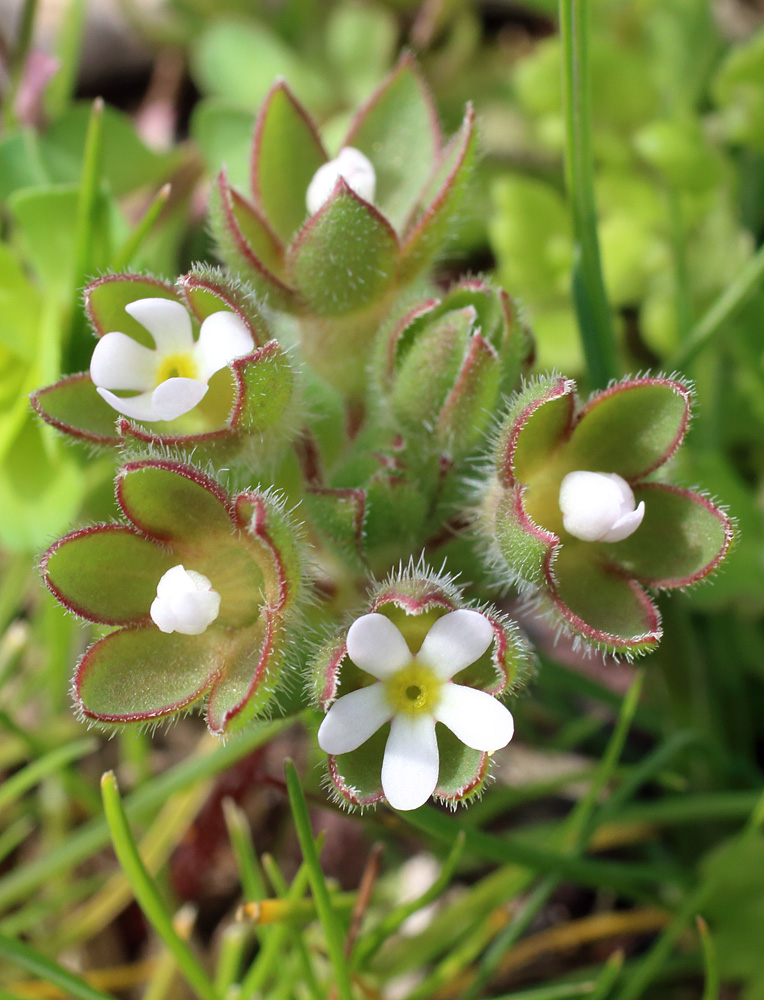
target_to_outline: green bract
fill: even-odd
[[[173,284],[142,274],[113,274],[95,280],[85,290],[86,310],[95,334],[99,338],[117,330],[144,347],[155,346],[148,330],[125,311],[137,301],[163,299],[178,303],[188,311],[198,344],[198,329],[211,316],[221,313],[233,314],[250,336],[253,350],[232,360],[210,378],[208,391],[199,404],[175,419],[146,422],[122,416],[99,395],[89,372],[70,375],[32,395],[32,405],[44,420],[67,434],[98,446],[113,446],[128,442],[136,446],[167,445],[201,454],[225,455],[246,449],[251,457],[261,456],[291,433],[294,425],[295,379],[291,364],[278,342],[273,338],[250,292],[231,278],[214,269],[197,267]]]
[[[303,349],[312,366],[345,392],[358,396],[364,384],[363,346],[389,308],[395,291],[413,280],[424,270],[440,247],[459,204],[475,156],[476,142],[473,111],[468,107],[461,130],[445,144],[431,96],[412,59],[405,55],[357,114],[342,145],[357,150],[370,160],[377,180],[373,203],[359,196],[340,176],[328,200],[310,216],[306,206],[306,193],[316,171],[331,160],[311,119],[284,82],[277,82],[263,103],[255,127],[251,176],[251,200],[231,188],[224,170],[215,186],[211,208],[212,227],[224,262],[247,279],[272,307],[300,315]]]
[[[497,436],[490,478],[481,486],[480,531],[488,543],[490,560],[511,583],[540,595],[555,620],[587,642],[603,650],[630,655],[653,649],[662,633],[658,609],[646,590],[685,588],[710,574],[725,556],[734,533],[728,516],[703,495],[656,479],[656,474],[680,446],[689,423],[691,395],[687,384],[664,376],[627,379],[593,396],[582,407],[575,398],[575,383],[561,377],[545,377],[534,381],[512,399]],[[618,542],[584,541],[565,530],[559,499],[561,484],[566,474],[579,470],[618,475],[631,487],[636,502],[645,501],[644,520],[634,533]]]
[[[393,720],[378,724],[358,721],[359,728],[372,729],[372,735],[349,753],[328,753],[328,774],[338,801],[355,806],[370,806],[384,800],[384,762],[397,715],[425,722],[425,730],[435,726],[435,763],[430,786],[436,799],[452,804],[478,796],[489,773],[490,753],[469,747],[437,718],[440,682],[452,679],[461,695],[468,688],[496,697],[516,691],[526,680],[532,663],[528,648],[516,624],[491,607],[468,609],[473,618],[482,617],[490,639],[479,647],[479,654],[462,654],[453,638],[440,646],[443,657],[454,655],[467,665],[454,674],[447,671],[440,678],[418,663],[417,656],[434,625],[450,613],[466,607],[466,602],[449,577],[428,571],[422,563],[397,573],[375,589],[364,612],[348,627],[324,642],[311,665],[311,693],[318,708],[326,713],[347,694],[387,686]],[[384,616],[382,636],[390,634],[404,650],[404,658],[414,658],[406,670],[388,672],[387,665],[373,675],[357,665],[348,654],[348,633],[368,616]],[[384,643],[368,652],[369,658],[382,661],[399,652]],[[352,713],[345,709],[346,725],[352,740]],[[503,711],[486,699],[490,715]],[[411,804],[392,803],[399,808],[412,808],[422,800]],[[421,691],[412,700],[411,684]],[[397,794],[406,799],[405,782]],[[396,714],[395,702],[402,705]]]
[[[284,661],[295,602],[303,588],[301,541],[279,500],[254,489],[230,496],[212,479],[191,466],[172,461],[136,461],[122,466],[116,478],[116,497],[127,524],[99,524],[67,534],[44,554],[41,565],[45,583],[66,608],[90,621],[119,627],[91,646],[78,665],[73,686],[76,707],[83,716],[101,724],[149,723],[185,710],[208,695],[207,720],[211,732],[222,734],[237,728],[254,715],[267,711]],[[164,633],[152,622],[151,611],[160,579],[177,565],[204,576],[220,598],[219,616],[200,634]]]
[[[454,460],[461,458],[476,445],[501,394],[513,391],[532,357],[534,341],[507,294],[480,281],[465,281],[454,286],[440,301],[429,300],[416,306],[380,340],[377,362],[377,373],[381,394],[386,401],[393,420],[407,434],[413,435],[423,449],[435,448]]]

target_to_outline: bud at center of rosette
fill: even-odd
[[[41,565],[46,584],[63,605],[87,620],[115,628],[87,650],[77,669],[73,685],[77,708],[83,716],[104,725],[160,720],[207,698],[206,712],[209,728],[216,733],[227,733],[267,708],[276,687],[291,636],[295,607],[304,587],[302,536],[278,497],[252,489],[231,496],[220,484],[193,466],[179,462],[147,460],[127,463],[117,472],[116,495],[125,523],[97,525],[70,533],[45,552]]]

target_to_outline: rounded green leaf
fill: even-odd
[[[451,802],[463,800],[479,793],[487,774],[489,755],[466,746],[444,724],[437,724],[436,730],[439,758],[439,768],[438,781],[434,794],[436,798]]]
[[[148,618],[151,604],[156,595],[157,585],[164,573],[174,565],[173,556],[129,527],[115,525],[102,525],[70,533],[52,546],[43,556],[41,568],[46,584],[66,607],[89,620],[116,625],[138,622]]]
[[[97,393],[88,373],[80,373],[63,379],[52,385],[36,391],[30,398],[33,407],[43,420],[65,433],[101,445],[119,445],[120,437],[116,431],[117,412]]]
[[[212,733],[227,733],[239,728],[256,715],[270,701],[283,659],[285,641],[283,633],[278,627],[273,615],[266,614],[250,628],[239,632],[225,661],[220,662],[220,673],[211,690],[207,708],[207,721]]]
[[[666,484],[648,483],[634,488],[635,502],[645,501],[645,513],[643,522],[634,534],[621,542],[606,547],[614,560],[630,574],[649,586],[664,589],[688,586],[710,574],[725,556],[735,532],[727,515],[701,494]]]
[[[104,723],[149,722],[179,711],[200,699],[209,688],[218,672],[220,663],[225,654],[225,639],[220,630],[210,627],[202,635],[188,636],[177,633],[166,634],[153,627],[122,629],[103,638],[88,650],[79,665],[73,682],[77,708],[85,717]]]
[[[542,377],[526,385],[524,389],[511,398],[507,413],[502,422],[495,450],[497,472],[500,480],[507,485],[527,482],[547,467],[555,452],[567,437],[573,416],[575,383],[561,377]]]
[[[294,374],[287,356],[276,341],[272,340],[251,355],[235,360],[232,366],[238,385],[238,398],[230,419],[231,426],[254,433],[261,433],[275,428],[282,424],[294,395]]]
[[[658,610],[638,583],[628,578],[620,569],[602,562],[588,543],[575,544],[570,543],[556,549],[556,558],[548,560],[547,575],[548,592],[557,613],[571,630],[596,647],[610,652],[630,655],[646,652],[656,646],[662,634]]]
[[[592,397],[581,412],[566,450],[566,461],[571,469],[585,469],[618,474],[630,481],[647,475],[666,462],[681,444],[689,424],[691,395],[689,388],[679,381],[657,377],[623,381]]]
[[[325,317],[340,317],[359,311],[380,301],[390,289],[395,278],[398,253],[397,237],[385,219],[371,206],[360,198],[340,179],[333,195],[303,228],[288,254],[287,268],[292,283],[310,311]]]

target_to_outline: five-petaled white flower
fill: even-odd
[[[438,786],[439,764],[436,723],[443,723],[467,746],[490,754],[506,745],[513,736],[514,722],[508,708],[487,692],[453,682],[451,678],[485,654],[494,638],[493,628],[486,616],[474,610],[461,609],[448,613],[435,621],[416,655],[412,655],[403,635],[388,617],[378,613],[365,614],[354,622],[347,635],[347,654],[356,666],[377,678],[377,682],[340,697],[330,708],[318,731],[318,743],[325,752],[337,756],[357,749],[387,722],[391,724],[382,762],[381,783],[388,802],[396,809],[409,810],[423,805]]]
[[[180,563],[167,571],[160,580],[157,587],[157,595],[151,606],[150,613],[152,619],[161,631],[167,633],[176,632],[187,635],[200,635],[218,617],[221,599],[220,593],[212,589],[211,581],[202,574],[192,570],[187,570]]]
[[[156,346],[152,350],[122,332],[109,332],[100,339],[92,356],[90,374],[99,394],[116,410],[128,417],[143,421],[171,420],[193,409],[206,394],[210,377],[235,359],[254,351],[254,341],[244,322],[233,312],[223,310],[212,314],[202,322],[198,340],[194,341],[190,316],[186,308],[179,302],[163,298],[143,298],[127,304],[124,310],[151,334]],[[116,396],[112,390],[136,390],[138,395],[127,397]]]
[[[376,186],[376,177],[373,165],[365,155],[353,147],[344,147],[335,158],[322,165],[315,173],[307,189],[306,202],[309,213],[314,215],[330,197],[339,178],[342,177],[350,188],[365,201],[373,202]]]
[[[619,542],[635,532],[643,520],[645,509],[644,500],[636,507],[633,491],[627,482],[618,474],[587,471],[580,470],[569,473],[562,480],[559,496],[559,503],[563,518],[563,526],[568,533],[584,541]]]

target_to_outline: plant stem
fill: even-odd
[[[573,294],[581,339],[587,363],[592,388],[604,388],[618,373],[612,317],[603,280],[598,239],[594,187],[594,169],[591,130],[591,97],[588,63],[588,26],[589,0],[560,0],[559,15],[563,54],[563,87],[566,131],[565,148],[566,183],[571,204],[574,237]]]

